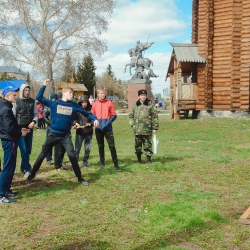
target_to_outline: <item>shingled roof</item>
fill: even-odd
[[[173,46],[173,49],[168,69],[165,80],[167,80],[169,72],[170,73],[174,73],[174,62],[173,58],[175,57],[178,63],[189,63],[187,64],[196,63],[206,63],[206,60],[198,54],[198,45],[196,44],[176,43],[170,43],[171,46]]]
[[[175,54],[178,62],[191,62],[204,63],[206,62],[204,58],[201,57],[198,53],[198,45],[196,44],[187,44],[181,43],[183,44],[177,43],[171,43],[169,44],[173,47],[173,51],[172,55]]]
[[[64,87],[69,87],[73,89],[75,91],[82,91],[84,92],[89,90],[85,87],[85,85],[84,84],[76,83],[60,82],[58,86],[58,89],[62,89]]]
[[[25,75],[28,74],[15,66],[0,66],[0,73],[5,73],[3,72],[10,73],[21,74]]]

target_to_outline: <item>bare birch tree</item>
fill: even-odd
[[[66,53],[70,51],[72,58],[82,58],[85,52],[91,51],[91,55],[100,55],[106,51],[106,42],[100,39],[100,34],[108,29],[108,19],[112,13],[115,4],[115,0],[2,0],[0,6],[0,56],[9,62],[17,62],[30,65],[36,70],[41,73],[47,78],[52,79],[51,91],[54,91],[53,74],[60,68],[62,63],[65,58]]]

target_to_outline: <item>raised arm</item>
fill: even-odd
[[[50,79],[46,79],[43,84],[43,85],[39,90],[36,96],[36,100],[38,100],[38,101],[46,106],[50,107],[50,105],[53,101],[48,99],[44,97],[43,96],[45,90],[50,81]]]

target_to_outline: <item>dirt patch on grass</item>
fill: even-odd
[[[186,242],[179,244],[178,247],[181,247],[188,250],[206,250],[205,248],[201,248],[199,245],[189,242]]]

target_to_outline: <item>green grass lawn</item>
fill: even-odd
[[[9,205],[0,205],[0,233],[1,237],[0,249],[71,249],[98,250],[102,249],[123,250],[141,250],[222,249],[250,249],[249,227],[238,222],[239,217],[250,205],[249,197],[250,185],[249,169],[250,165],[250,120],[242,120],[215,118],[199,120],[171,120],[160,117],[160,129],[157,135],[159,142],[158,154],[153,156],[153,163],[150,167],[146,163],[146,157],[142,156],[145,164],[137,164],[134,152],[134,136],[128,124],[128,116],[119,116],[114,123],[114,131],[119,163],[123,171],[118,173],[114,170],[107,144],[106,147],[106,167],[100,171],[97,144],[94,136],[93,141],[89,169],[81,169],[84,176],[90,183],[89,187],[79,185],[71,169],[67,156],[65,156],[66,171],[56,172],[52,166],[46,166],[45,161],[32,184],[26,185],[23,177],[19,171],[20,157],[17,166],[12,188],[20,192],[17,203]],[[45,139],[45,131],[35,131],[31,161],[35,160]]]

